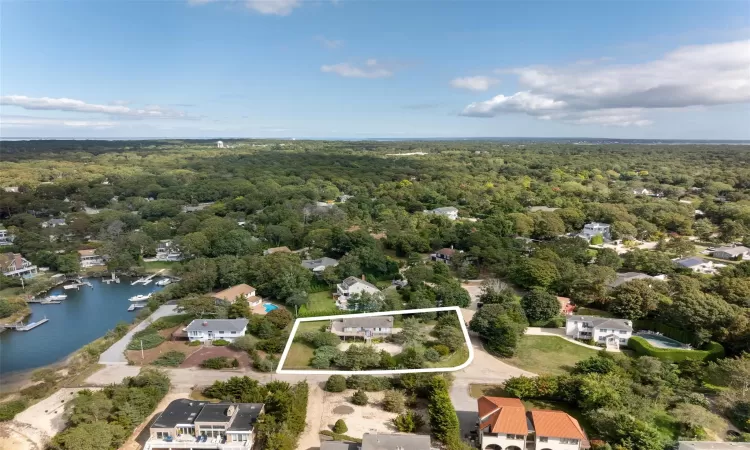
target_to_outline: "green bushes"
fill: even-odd
[[[26,401],[22,400],[14,400],[12,401],[4,402],[0,403],[0,421],[8,421],[13,419],[15,415],[26,409],[27,405]]]
[[[227,357],[221,356],[207,359],[200,363],[200,367],[208,369],[215,369],[215,370],[231,368],[235,368],[239,367],[239,362],[235,357],[234,359]]]
[[[158,330],[156,331],[175,327],[187,322],[194,317],[189,314],[177,314],[179,315],[165,316],[160,318],[154,321],[149,327]]]
[[[255,349],[255,344],[258,339],[250,335],[245,335],[237,338],[229,344],[229,347],[235,350],[250,352]]]
[[[389,412],[400,413],[404,411],[405,407],[405,402],[406,400],[404,395],[401,391],[389,390],[385,392],[384,397],[382,403],[383,409]]]
[[[338,419],[334,425],[332,431],[337,434],[342,434],[348,431],[348,427],[343,419]]]
[[[186,356],[184,353],[177,351],[170,351],[160,356],[151,364],[158,366],[177,367],[185,360]]]
[[[226,346],[231,343],[230,342],[226,340],[222,339],[217,339],[212,341],[212,345],[215,346]]]
[[[382,391],[391,388],[391,380],[387,377],[378,377],[370,375],[351,375],[346,380],[346,388],[351,389],[360,389],[369,392],[373,392]]]
[[[417,431],[425,425],[425,421],[423,417],[419,414],[413,411],[407,411],[406,413],[400,414],[392,420],[393,425],[395,426],[397,430],[401,432],[412,433]]]
[[[191,341],[187,344],[190,346],[195,347],[202,345],[202,342],[198,340],[193,340],[195,341]]]
[[[638,356],[651,356],[666,361],[678,362],[687,360],[708,361],[717,359],[724,356],[724,348],[719,344],[715,342],[710,342],[705,345],[703,350],[664,349],[653,346],[643,338],[638,336],[632,336],[628,342],[628,346],[635,351]]]
[[[345,434],[337,434],[330,430],[320,430],[319,434],[329,437],[336,441],[346,441],[358,443],[362,443],[362,439],[349,436]]]
[[[324,389],[328,392],[343,392],[347,387],[347,381],[345,377],[341,375],[331,375],[327,381]]]
[[[356,404],[354,405],[362,406],[367,405],[369,401],[368,397],[364,391],[360,389],[355,392],[351,399],[351,403]]]
[[[146,329],[134,334],[133,338],[126,348],[130,350],[151,349],[156,347],[165,341],[165,338],[157,334],[155,330]]]
[[[432,347],[432,349],[433,349],[438,352],[438,353],[441,357],[446,356],[451,352],[449,347],[445,345],[441,344],[439,344]]]

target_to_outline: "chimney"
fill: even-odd
[[[366,281],[366,279],[365,274],[362,274],[361,276],[361,280]]]
[[[453,250],[454,248],[453,244],[451,244],[450,249]]]

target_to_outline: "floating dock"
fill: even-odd
[[[38,321],[29,323],[25,325],[21,322],[14,324],[10,324],[2,325],[1,328],[13,329],[17,331],[29,331],[49,321],[46,317]]]
[[[63,289],[68,290],[73,289],[80,290],[81,285],[82,286],[88,286],[92,288],[93,288],[93,286],[90,282],[86,281],[82,281],[72,284],[65,285],[64,284]]]

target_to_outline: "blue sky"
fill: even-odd
[[[709,1],[438,1],[419,0],[310,2],[299,0],[173,1],[3,1],[0,21],[0,131],[3,137],[394,137],[461,137],[484,136],[750,139],[750,7],[748,2]]]

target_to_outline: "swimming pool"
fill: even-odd
[[[646,333],[639,332],[635,335],[640,337],[649,342],[652,346],[660,348],[664,348],[685,349],[684,344],[680,343],[680,342],[662,335],[657,335]]]
[[[264,303],[264,308],[266,313],[267,313],[278,308],[276,305],[269,303]]]

